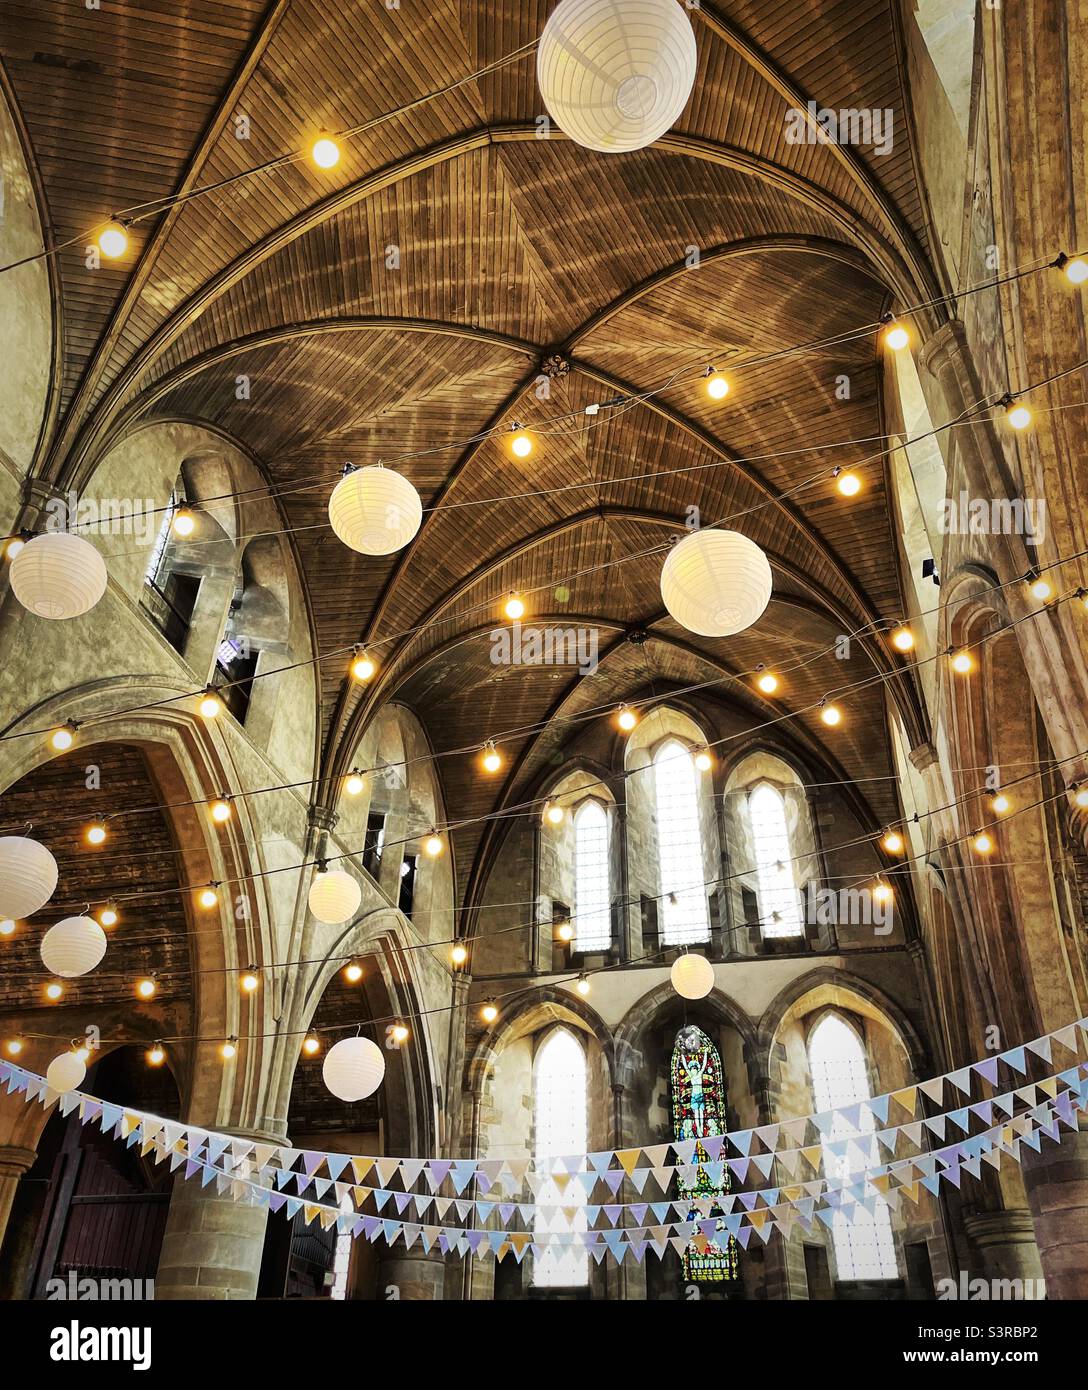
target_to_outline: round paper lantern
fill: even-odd
[[[308,895],[309,909],[313,916],[325,924],[340,924],[353,917],[361,902],[361,886],[349,873],[336,870],[315,873]]]
[[[676,993],[686,999],[695,1000],[705,998],[714,987],[714,973],[712,965],[705,957],[699,954],[685,953],[678,957],[671,967],[671,982]]]
[[[329,519],[335,533],[343,543],[359,553],[375,556],[390,554],[405,547],[417,533],[422,519],[422,504],[418,493],[411,483],[398,473],[379,465],[354,470],[342,478],[331,494],[328,506]]]
[[[10,567],[11,588],[21,605],[36,616],[53,620],[75,618],[91,610],[101,598],[107,586],[107,569],[100,553],[89,541],[67,532],[45,532],[33,538],[17,554]]]
[[[672,548],[663,565],[660,583],[662,599],[671,616],[687,630],[702,636],[723,637],[737,634],[755,623],[767,607],[772,589],[772,570],[764,553],[753,541],[734,531],[707,529],[691,533]]]
[[[101,962],[107,947],[107,937],[98,923],[87,916],[73,916],[61,920],[47,930],[40,944],[40,953],[44,964],[51,973],[62,978],[76,978],[89,973]]]
[[[664,134],[679,118],[690,96],[697,69],[697,48],[690,20],[677,0],[562,0],[547,22],[538,45],[537,80],[545,107],[564,133],[580,145],[603,153],[643,149]]]
[[[340,1040],[326,1054],[322,1070],[324,1082],[333,1095],[346,1102],[354,1102],[372,1095],[381,1084],[385,1073],[385,1059],[382,1051],[370,1038],[354,1037]]]
[[[75,1052],[66,1052],[53,1059],[46,1072],[46,1080],[49,1088],[60,1094],[66,1093],[80,1086],[86,1077],[86,1064]]]
[[[50,851],[42,844],[26,837],[8,836],[0,838],[0,917],[17,919],[29,916],[44,906],[55,890],[58,879],[58,866]]]

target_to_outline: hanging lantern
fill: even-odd
[[[57,1056],[49,1065],[46,1074],[46,1081],[50,1089],[61,1095],[73,1090],[82,1084],[86,1076],[86,1066],[84,1061],[77,1053],[70,1051]]]
[[[417,533],[422,519],[422,505],[418,492],[408,480],[394,471],[377,465],[353,470],[345,475],[332,491],[328,506],[329,519],[335,533],[343,543],[356,552],[374,556],[390,554],[405,547]]]
[[[677,994],[686,999],[695,1000],[705,998],[714,987],[714,971],[709,961],[701,954],[683,953],[672,965],[670,974],[672,985]]]
[[[77,617],[94,608],[105,592],[108,577],[105,563],[97,549],[89,541],[67,532],[57,531],[36,536],[21,549],[10,565],[11,588],[20,604],[31,613],[42,618],[57,620]]]
[[[381,1084],[385,1073],[385,1059],[382,1051],[371,1039],[360,1037],[339,1040],[326,1054],[322,1068],[323,1079],[328,1090],[339,1099],[346,1102],[359,1101],[373,1094]]]
[[[309,910],[314,917],[325,924],[336,925],[347,921],[354,916],[361,903],[361,886],[350,874],[339,870],[319,870],[314,876],[308,895]]]
[[[750,539],[734,531],[706,529],[688,535],[671,549],[662,568],[660,584],[662,599],[671,616],[688,631],[707,637],[726,637],[740,632],[755,624],[766,608],[772,592],[772,570],[764,552]]]
[[[697,71],[697,48],[691,24],[678,0],[562,0],[545,25],[538,47],[537,80],[546,109],[565,134],[584,147],[609,153],[638,150],[652,144],[676,122],[688,101]]]
[[[48,929],[39,945],[42,962],[51,973],[61,978],[75,978],[85,975],[97,967],[104,955],[107,947],[107,937],[99,924],[87,915],[64,918]]]
[[[58,879],[58,866],[50,851],[38,842],[25,837],[8,836],[0,838],[0,917],[18,919],[28,917],[45,905],[55,891]]]

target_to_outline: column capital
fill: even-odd
[[[917,358],[918,365],[938,380],[945,368],[955,363],[956,357],[968,351],[965,326],[961,320],[955,319],[944,323],[928,336],[918,351]]]
[[[0,1177],[19,1178],[33,1165],[37,1158],[37,1154],[35,1150],[16,1145],[0,1146]]]

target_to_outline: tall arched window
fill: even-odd
[[[537,1054],[534,1071],[534,1156],[538,1160],[582,1153],[587,1150],[587,1076],[585,1051],[570,1031],[562,1027],[551,1033]],[[583,1185],[571,1182],[563,1189],[551,1178],[538,1189],[533,1233],[537,1237],[587,1229],[584,1214],[578,1213],[569,1224],[558,1210],[550,1213],[542,1208],[585,1206],[586,1196]],[[588,1284],[589,1254],[583,1247],[549,1245],[534,1263],[533,1283],[545,1287],[574,1287]]]
[[[817,1112],[847,1106],[871,1099],[865,1054],[857,1034],[836,1014],[827,1014],[812,1031],[807,1045]],[[858,1205],[851,1207],[849,1217],[842,1211],[835,1212],[832,1230],[838,1280],[887,1280],[898,1278],[898,1267],[888,1208],[879,1202],[872,1213]],[[856,1132],[838,1114],[824,1142],[824,1166],[828,1177],[845,1179],[864,1165],[860,1161],[832,1155],[827,1144]],[[868,1132],[874,1127],[870,1111],[863,1110],[856,1129]]]
[[[676,739],[669,739],[653,754],[658,835],[661,941],[668,945],[702,942],[710,939],[696,777],[691,751]]]
[[[804,928],[786,814],[786,805],[782,795],[771,783],[763,782],[752,791],[747,802],[751,837],[756,864],[761,934],[768,939],[803,935]]]
[[[608,860],[608,828],[606,812],[599,802],[591,799],[584,802],[574,816],[575,848],[575,947],[579,952],[607,951],[611,945],[610,899]]]

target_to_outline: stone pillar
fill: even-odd
[[[21,1178],[35,1162],[37,1156],[35,1151],[18,1146],[0,1146],[0,1246],[2,1246],[18,1183]]]
[[[428,1253],[419,1248],[408,1251],[402,1247],[385,1253],[379,1260],[377,1293],[379,1300],[395,1299],[416,1301],[431,1300],[443,1300],[445,1296],[445,1259],[436,1249]]]
[[[1059,1146],[1048,1145],[1038,1154],[1025,1145],[1021,1148],[1023,1176],[1049,1299],[1088,1300],[1088,1131],[1064,1134]]]
[[[1044,1276],[1030,1211],[1022,1209],[963,1213],[963,1225],[971,1247],[977,1258],[977,1272],[987,1279],[1001,1280],[1040,1281]]]
[[[173,1189],[155,1283],[155,1298],[163,1300],[251,1300],[256,1297],[268,1211],[217,1194],[214,1183],[203,1189],[196,1178],[185,1181],[178,1178]]]

